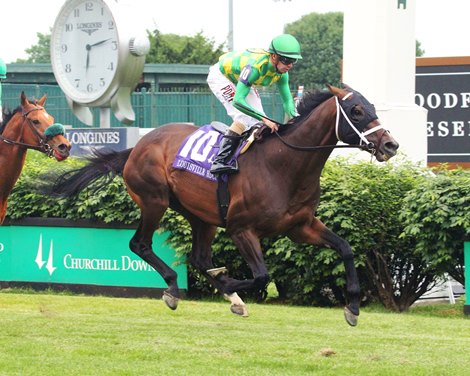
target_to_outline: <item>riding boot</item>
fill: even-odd
[[[210,171],[211,173],[216,175],[219,174],[226,173],[230,174],[238,172],[238,165],[234,166],[228,165],[228,163],[235,153],[237,148],[239,145],[241,138],[238,134],[229,129],[223,137],[222,141],[221,141],[218,154],[215,158]]]

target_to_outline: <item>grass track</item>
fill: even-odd
[[[43,294],[19,294],[0,291],[0,375],[257,375],[401,375],[455,375],[470,375],[470,320],[454,312],[451,317],[438,317],[439,313],[425,313],[397,314],[366,310],[362,311],[358,327],[352,328],[345,323],[342,310],[262,304],[249,304],[250,318],[237,317],[229,312],[229,304],[225,302],[182,301],[176,311],[169,310],[162,301],[153,299],[131,299]]]

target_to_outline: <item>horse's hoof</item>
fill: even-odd
[[[163,294],[162,298],[163,300],[170,309],[175,310],[176,310],[177,307],[179,302],[179,298],[177,298],[168,293],[169,292],[164,291]]]
[[[356,326],[358,322],[358,315],[356,315],[350,311],[348,307],[345,307],[344,310],[344,315],[347,322],[350,326]]]
[[[235,314],[239,315],[243,317],[247,317],[249,316],[248,311],[245,305],[232,304],[230,308],[231,312]]]

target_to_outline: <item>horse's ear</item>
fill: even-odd
[[[38,101],[38,105],[43,106],[44,106],[44,104],[46,101],[47,96],[45,93]]]
[[[337,96],[341,96],[342,91],[341,90],[341,89],[329,84],[326,84],[326,85],[331,93]]]
[[[24,108],[28,103],[29,105],[29,102],[23,90],[21,93],[20,99],[21,97],[21,104]]]

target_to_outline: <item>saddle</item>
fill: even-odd
[[[228,208],[230,199],[228,189],[228,183],[229,177],[226,173],[216,176],[210,173],[211,162],[216,154],[215,146],[220,143],[221,139],[226,133],[230,126],[220,122],[215,121],[210,124],[202,126],[196,131],[188,136],[182,144],[176,155],[172,165],[176,169],[181,169],[218,183],[217,196],[218,196],[220,217],[225,227]],[[255,141],[259,142],[269,135],[272,135],[270,128],[262,124],[253,127],[241,135],[242,139],[240,145],[233,158],[234,164],[240,154],[246,152]]]
[[[223,174],[217,177],[217,198],[219,206],[219,215],[224,227],[226,227],[226,222],[229,204],[230,202],[230,194],[228,188],[228,174]],[[264,124],[260,123],[260,125],[256,125],[244,132],[241,136],[242,137],[241,148],[238,155],[240,155],[246,152],[254,141],[262,141],[264,136],[271,133],[271,129]],[[224,123],[216,121],[211,122],[212,128],[220,133],[225,134],[229,127],[229,126]]]
[[[239,153],[240,155],[246,152],[254,141],[261,142],[265,136],[271,133],[271,129],[262,123],[260,123],[255,125],[247,131],[243,132],[241,136],[242,138],[242,147]],[[227,124],[217,121],[212,121],[210,125],[215,130],[224,135],[229,128]]]

